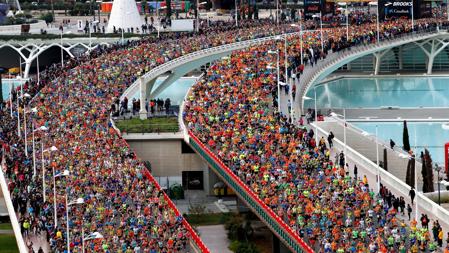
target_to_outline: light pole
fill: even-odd
[[[324,52],[324,44],[323,29],[322,17],[322,13],[321,10],[319,14],[320,22],[320,32],[321,48],[322,52]],[[311,16],[315,18],[319,16],[316,15]]]
[[[44,150],[43,145],[44,147],[43,141],[44,143],[43,137],[42,135],[41,140],[41,157],[42,175],[42,180],[43,194],[43,198],[44,204],[46,201],[46,193],[45,178],[45,171],[44,154]],[[48,128],[44,126],[42,126],[37,129],[35,129],[43,132],[48,131]],[[47,151],[46,149],[45,151]]]
[[[442,168],[437,165],[439,164],[435,164],[435,169],[437,172],[438,188],[438,205],[441,205],[440,187],[440,172]]]
[[[412,26],[412,33],[414,30],[414,7],[413,0],[411,2],[411,12]]]
[[[380,172],[379,159],[378,136],[378,126],[376,123],[375,128],[375,136],[376,152],[376,156],[377,174],[377,183],[378,193],[380,193]]]
[[[62,69],[64,67],[63,52],[63,34],[62,30],[60,36],[61,52],[61,65]]]
[[[196,1],[197,5],[197,12],[196,25],[196,29],[198,33],[199,31],[199,17],[200,11],[199,13],[200,8],[199,10],[200,5],[203,5],[208,3],[206,2],[200,2],[200,4],[198,0]]]
[[[446,5],[447,15],[447,19],[449,22],[449,0],[446,0]]]
[[[33,165],[33,178],[37,177],[36,176],[36,162],[35,145],[35,131],[36,131],[34,127],[34,122],[32,119],[32,147]],[[31,111],[33,113],[37,113],[37,109],[36,108],[32,108]]]
[[[18,135],[19,139],[21,137],[20,124],[20,108],[19,97],[21,97],[17,94],[16,98],[17,97],[16,101],[17,99],[17,115],[18,125],[17,129],[18,131]]]
[[[417,137],[416,130],[417,126],[415,124],[414,131],[414,151],[415,159],[414,168],[415,180],[415,184],[416,194],[417,198],[415,202],[416,207],[415,208],[415,220],[418,221],[418,201],[419,195],[418,180],[417,165]]]
[[[79,198],[76,200],[69,203],[68,202],[68,195],[67,191],[69,191],[66,189],[65,199],[66,203],[66,220],[67,226],[66,224],[67,241],[67,245],[68,253],[70,253],[70,243],[69,218],[69,208],[71,205],[84,204],[84,200],[83,198]],[[84,253],[84,241],[82,241],[82,252]],[[83,216],[82,218],[82,230],[83,231]],[[84,237],[83,232],[82,231],[82,237],[82,238]],[[63,171],[67,173],[67,175],[70,173],[65,171]]]
[[[346,6],[345,7],[344,11],[345,9],[346,25],[346,37],[348,41],[349,39],[349,20],[348,22],[349,16],[348,3],[346,2],[339,2],[338,5],[342,6]],[[342,9],[341,7],[340,9]]]
[[[54,216],[55,222],[54,220],[55,225],[55,229],[58,225],[58,222],[56,206],[56,178],[58,177],[67,176],[69,175],[68,170],[64,170],[64,172],[55,175],[55,167],[53,166],[51,166],[53,171],[53,202],[54,212]],[[57,150],[56,148],[55,152]],[[52,148],[55,146],[51,147]]]
[[[301,20],[301,16],[300,17],[300,23],[299,27],[300,31],[300,54],[301,66],[303,63],[303,36]],[[289,25],[292,27],[298,27],[298,25],[294,24]],[[300,14],[298,15],[301,15],[301,11],[300,13],[299,11]]]
[[[98,232],[94,232],[86,237],[84,239],[84,230],[82,227],[82,237],[83,245],[83,249],[82,253],[84,253],[84,242],[89,240],[102,239],[104,238],[103,235]]]
[[[39,86],[40,83],[40,77],[39,62],[39,55],[37,55],[36,62],[37,60],[36,66],[37,64],[37,82]]]
[[[28,157],[28,152],[27,147],[28,149],[27,142],[27,133],[26,116],[26,105],[25,107],[26,101],[24,101],[23,115],[24,121],[24,133],[25,151],[25,156]],[[30,98],[32,96],[27,93],[23,94],[23,100]]]
[[[279,24],[279,0],[276,0],[276,20],[278,26]]]
[[[281,112],[280,107],[280,82],[279,77],[280,79],[279,68],[279,49],[276,49],[276,51],[270,50],[267,52],[270,54],[276,54],[277,56],[277,65],[276,69],[277,73],[277,87],[278,95],[277,93],[278,106],[278,110],[279,114]],[[270,65],[267,66],[268,69],[271,69],[274,68]]]
[[[235,19],[236,23],[235,21],[236,27],[238,27],[238,14],[237,16],[238,9],[237,0],[235,0]],[[449,0],[446,0],[448,1],[449,1]]]

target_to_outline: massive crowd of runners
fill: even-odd
[[[167,197],[157,186],[146,178],[146,169],[110,124],[111,107],[118,96],[140,76],[154,67],[191,52],[206,48],[244,40],[299,30],[288,24],[277,26],[268,21],[246,21],[238,30],[226,24],[198,35],[184,34],[166,34],[159,40],[152,38],[95,50],[91,55],[68,61],[63,68],[59,65],[50,68],[41,75],[39,84],[32,80],[12,93],[12,100],[7,101],[0,112],[1,124],[0,135],[2,167],[25,238],[37,235],[46,237],[52,252],[64,252],[69,235],[71,252],[81,252],[82,234],[89,235],[97,231],[105,238],[85,241],[85,250],[89,252],[189,252],[188,241],[191,235],[177,212],[168,205]],[[273,56],[266,53],[277,44],[273,42],[235,53],[231,58],[211,67],[206,78],[195,87],[185,116],[190,128],[222,158],[272,208],[313,245],[319,244],[323,251],[330,252],[353,247],[387,251],[418,247],[430,247],[424,231],[415,227],[405,228],[407,236],[416,235],[405,241],[402,225],[380,199],[371,191],[366,182],[349,178],[344,170],[328,160],[328,148],[316,148],[307,130],[294,128],[287,119],[273,110],[275,75],[265,67],[273,61]],[[345,38],[345,28],[326,28],[324,34],[325,50],[321,52],[319,31],[308,31],[303,34],[304,46],[310,63],[325,57],[327,53],[361,43],[375,43],[375,24],[351,27],[349,39]],[[382,25],[382,39],[412,30],[404,21],[390,21]],[[300,72],[298,37],[291,36],[288,52],[291,57],[290,72]],[[433,20],[419,20],[416,29],[434,26]],[[70,235],[66,233],[68,215],[69,219]],[[27,122],[25,140],[24,114]],[[390,235],[395,240],[390,246]]]

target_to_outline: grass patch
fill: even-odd
[[[19,252],[16,242],[16,240],[14,235],[8,235],[0,234],[0,253],[15,253]]]
[[[184,215],[184,218],[191,224],[195,226],[199,226],[216,225],[223,224],[234,214],[230,213],[206,213],[204,214],[192,214],[188,215],[188,214]]]
[[[13,229],[11,223],[0,223],[0,230],[11,230]]]
[[[136,118],[126,120],[122,120],[116,121],[116,125],[120,130],[121,132],[132,133],[149,133],[172,132],[179,132],[178,117],[155,117],[143,120]]]

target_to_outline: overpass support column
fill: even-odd
[[[146,95],[147,91],[146,86],[144,82],[144,80],[141,76],[141,78],[139,78],[140,86],[140,108],[139,115],[141,120],[147,119],[147,111],[145,105],[146,107]]]
[[[401,46],[399,46],[398,55],[398,60],[399,70],[402,70],[403,68],[403,47]]]
[[[284,245],[282,241],[280,241],[278,237],[274,234],[272,232],[273,244],[273,253],[291,253],[291,251]]]
[[[28,59],[30,58],[26,59],[25,64],[25,68],[23,76],[24,79],[27,79],[29,75],[29,72],[31,67],[31,63],[32,63],[30,59]]]
[[[374,75],[378,75],[380,71],[380,66],[381,60],[384,55],[390,51],[390,49],[385,50],[380,52],[374,53],[373,54],[375,58],[375,62]]]
[[[445,48],[449,45],[449,42],[447,42],[441,39],[433,39],[431,40],[427,40],[420,44],[416,43],[423,51],[426,55],[428,60],[427,61],[427,74],[432,74],[432,70],[435,57]],[[430,43],[430,51],[426,48],[423,46],[428,43],[429,45]]]

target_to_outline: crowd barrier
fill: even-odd
[[[288,248],[294,252],[300,252],[309,253],[314,252],[312,248],[304,242],[294,230],[290,227],[264,203],[260,199],[249,187],[245,184],[213,153],[189,130],[189,143],[198,154],[205,160],[206,160],[211,167],[240,197],[260,219],[266,223],[269,227],[285,244]]]

